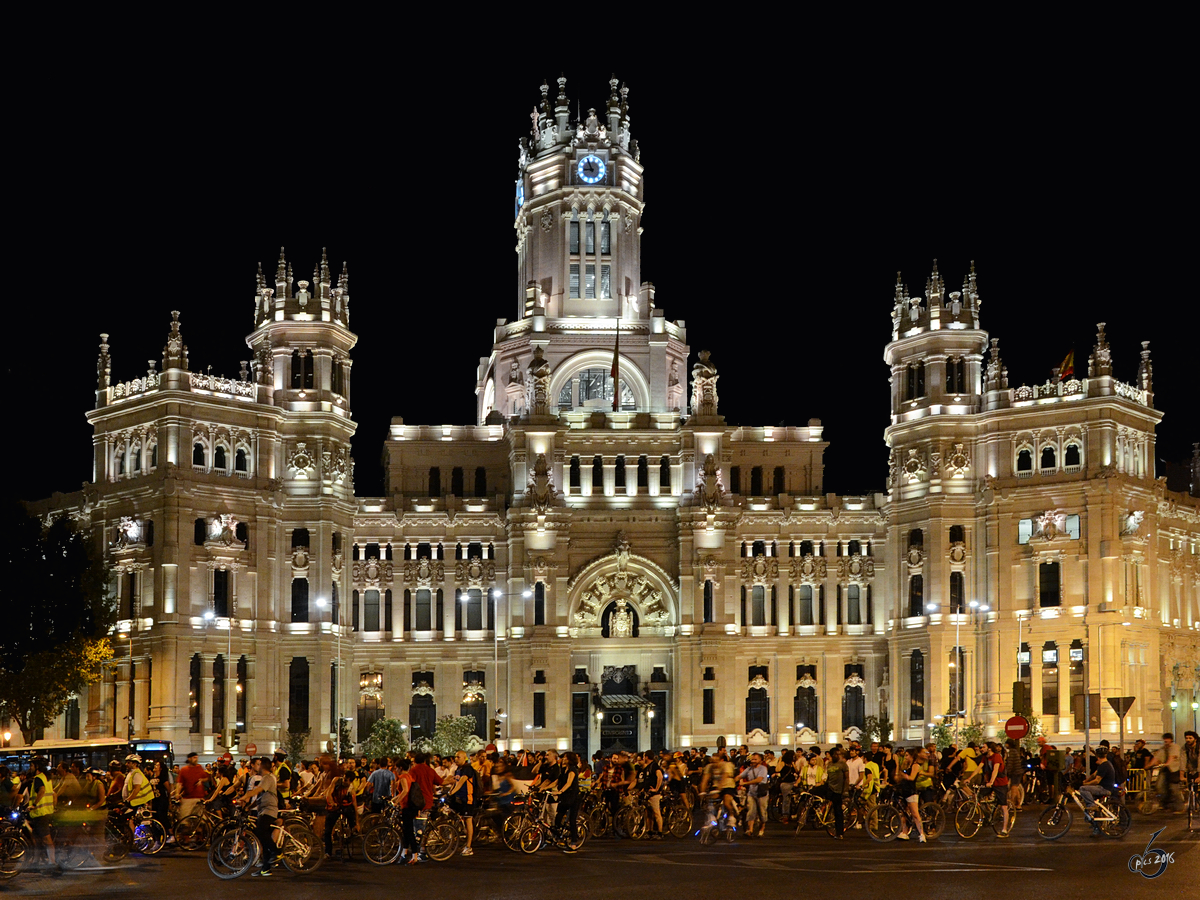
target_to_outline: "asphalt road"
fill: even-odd
[[[1036,836],[1034,816],[1026,814],[1009,840],[1000,841],[989,832],[962,842],[952,831],[933,844],[874,843],[860,830],[837,843],[822,832],[806,831],[800,837],[782,826],[771,826],[765,838],[701,847],[695,839],[654,841],[591,841],[574,857],[547,848],[530,857],[498,847],[480,847],[473,857],[416,866],[378,868],[363,862],[326,862],[319,871],[303,878],[280,874],[268,880],[248,877],[222,882],[212,876],[202,853],[166,853],[154,858],[133,857],[116,868],[86,868],[56,878],[25,873],[0,888],[8,896],[79,898],[137,896],[140,900],[261,897],[301,900],[394,898],[399,890],[407,896],[528,900],[623,900],[726,897],[781,898],[814,891],[822,896],[903,897],[919,889],[922,900],[961,900],[975,896],[1024,894],[1093,900],[1112,895],[1180,898],[1194,895],[1200,880],[1200,833],[1188,833],[1179,816],[1135,816],[1133,827],[1125,839],[1092,838],[1078,820],[1063,839],[1051,843]],[[1129,870],[1130,857],[1143,853],[1153,832],[1167,828],[1154,844],[1174,857],[1160,877],[1150,880]]]

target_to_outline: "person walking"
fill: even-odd
[[[842,840],[844,836],[844,815],[843,804],[849,788],[850,773],[847,764],[842,757],[842,751],[838,748],[834,748],[829,751],[831,760],[825,770],[825,784],[814,789],[814,793],[822,797],[832,804],[835,826],[835,839]]]
[[[402,809],[402,844],[408,855],[408,864],[416,864],[424,861],[420,853],[420,845],[415,835],[414,823],[418,815],[426,815],[433,806],[436,787],[442,785],[442,778],[428,765],[429,755],[422,751],[417,751],[414,755],[414,761],[408,770],[409,785]]]
[[[747,785],[747,836],[763,836],[766,823],[770,774],[761,754],[755,753],[750,756],[747,767],[739,775],[738,780]]]

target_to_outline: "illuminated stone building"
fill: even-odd
[[[1116,381],[1102,330],[1085,378],[1012,389],[994,341],[982,330],[974,269],[960,292],[947,293],[936,267],[923,299],[898,286],[886,359],[891,371],[890,477],[885,491],[846,497],[823,493],[824,428],[733,425],[720,416],[715,362],[702,352],[689,370],[686,322],[668,319],[639,273],[644,181],[624,90],[614,79],[605,106],[572,123],[564,78],[553,97],[547,84],[521,147],[515,194],[516,280],[508,318],[495,320],[492,348],[476,369],[477,419],[473,425],[411,425],[395,417],[383,449],[385,495],[356,498],[353,483],[348,273],[335,279],[323,257],[310,281],[296,281],[282,252],[273,282],[258,277],[250,358],[237,379],[192,372],[176,316],[159,370],[124,384],[110,383],[109,345],[102,343],[94,424],[95,479],[81,492],[34,505],[41,513],[70,512],[92,528],[115,566],[123,641],[100,681],[48,736],[103,736],[133,731],[220,753],[236,731],[265,750],[307,727],[312,751],[333,736],[340,715],[360,741],[378,716],[397,717],[427,735],[440,714],[473,713],[481,737],[500,707],[505,742],[582,751],[696,745],[826,743],[860,735],[868,716],[886,715],[900,740],[919,740],[936,718],[959,710],[993,730],[1012,712],[1012,681],[1025,677],[1048,730],[1078,734],[1086,650],[1093,694],[1137,696],[1130,729],[1156,732],[1172,688],[1190,706],[1196,658],[1198,503],[1152,479],[1155,409],[1148,351],[1133,385]],[[727,372],[722,390],[749,390],[748,380]],[[1111,734],[1116,721],[1105,707],[1098,722]]]

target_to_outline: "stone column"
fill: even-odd
[[[1059,719],[1056,730],[1074,731],[1073,716],[1071,706],[1071,689],[1070,678],[1069,641],[1056,642],[1058,654],[1058,686],[1059,690],[1058,701],[1059,709],[1058,713]],[[1068,723],[1068,727],[1063,727],[1064,722]]]
[[[216,654],[203,653],[201,657],[200,695],[195,699],[199,703],[200,713],[200,727],[202,735],[211,735],[213,731],[213,710],[214,688],[213,667],[216,658]]]
[[[789,586],[783,578],[776,580],[775,585],[777,601],[777,608],[778,636],[785,636],[790,635],[792,626],[791,615],[791,608],[794,598],[789,603]]]
[[[456,595],[457,585],[452,584],[443,588],[443,640],[450,641],[455,640],[455,607],[459,601]],[[436,585],[432,599],[435,608],[433,612],[436,617]]]

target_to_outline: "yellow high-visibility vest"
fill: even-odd
[[[32,819],[53,814],[55,809],[55,797],[50,780],[44,774],[40,773],[35,776],[31,789],[32,794],[31,798],[32,808],[29,814]],[[39,779],[44,785],[41,799],[37,799],[38,783]]]
[[[138,788],[135,793],[131,794],[128,802],[131,807],[137,807],[145,804],[151,801],[154,797],[154,791],[153,787],[143,773],[138,772],[142,775],[142,783]],[[129,777],[133,777],[133,773],[130,773]]]
[[[290,786],[292,777],[292,772],[286,763],[281,763],[276,772],[278,794],[279,798],[286,800],[291,798],[291,790]]]

